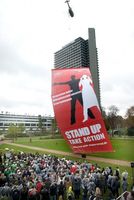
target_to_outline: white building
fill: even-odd
[[[41,120],[42,128],[45,129],[47,131],[52,129],[52,123],[53,117],[49,116],[38,116],[24,115],[7,114],[7,113],[5,114],[0,114],[0,132],[7,132],[9,127],[13,124],[17,126],[22,125],[25,127],[25,131],[28,132],[26,131],[36,132],[40,130],[40,126],[39,124]]]

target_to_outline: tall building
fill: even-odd
[[[94,85],[94,87],[97,97],[99,103],[101,106],[100,101],[100,89],[99,76],[98,59],[98,55],[96,45],[95,29],[93,28],[89,28],[88,31],[88,39],[86,40],[80,37],[71,42],[63,47],[59,51],[55,52],[54,57],[54,67],[57,68],[70,68],[85,67],[89,67],[92,77]]]

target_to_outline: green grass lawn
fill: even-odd
[[[93,154],[94,156],[108,158],[123,160],[130,161],[134,161],[134,140],[128,139],[113,139],[111,140],[113,147],[113,148],[115,151],[116,152],[103,153],[99,153]]]
[[[15,140],[15,143],[20,144],[22,144],[30,146],[34,146],[48,149],[52,149],[62,151],[68,152],[72,152],[72,151],[64,139],[41,139],[41,140],[38,138],[32,138],[32,142],[31,143],[29,138],[19,138],[19,140],[18,138],[16,142]]]
[[[111,141],[115,152],[101,153],[87,154],[91,156],[92,156],[108,158],[123,160],[130,161],[134,161],[134,152],[133,154],[134,146],[134,140],[128,139],[112,139]],[[64,139],[40,139],[36,137],[34,138],[33,136],[31,144],[29,138],[20,138],[15,141],[15,143],[28,145],[29,146],[33,146],[56,150],[68,152],[72,152],[71,148],[69,146]]]

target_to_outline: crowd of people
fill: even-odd
[[[121,193],[127,191],[128,187],[128,171],[121,173],[118,167],[116,169],[112,169],[112,167],[100,168],[97,164],[95,165],[86,161],[85,162],[75,161],[50,155],[42,155],[38,154],[26,153],[21,152],[17,154],[12,152],[12,153],[6,155],[5,153],[0,155],[0,200],[104,200],[102,199],[112,200],[116,199]],[[128,195],[130,196],[129,200],[134,199],[133,191]]]

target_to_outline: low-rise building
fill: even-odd
[[[8,128],[12,125],[18,126],[16,127],[23,126],[25,130],[25,132],[31,131],[29,132],[36,132],[40,131],[41,127],[44,130],[48,131],[52,129],[52,125],[53,117],[49,116],[45,116],[37,115],[39,116],[24,115],[8,114],[10,113],[2,114],[4,113],[0,114],[0,132],[5,133],[9,132],[8,131]]]

